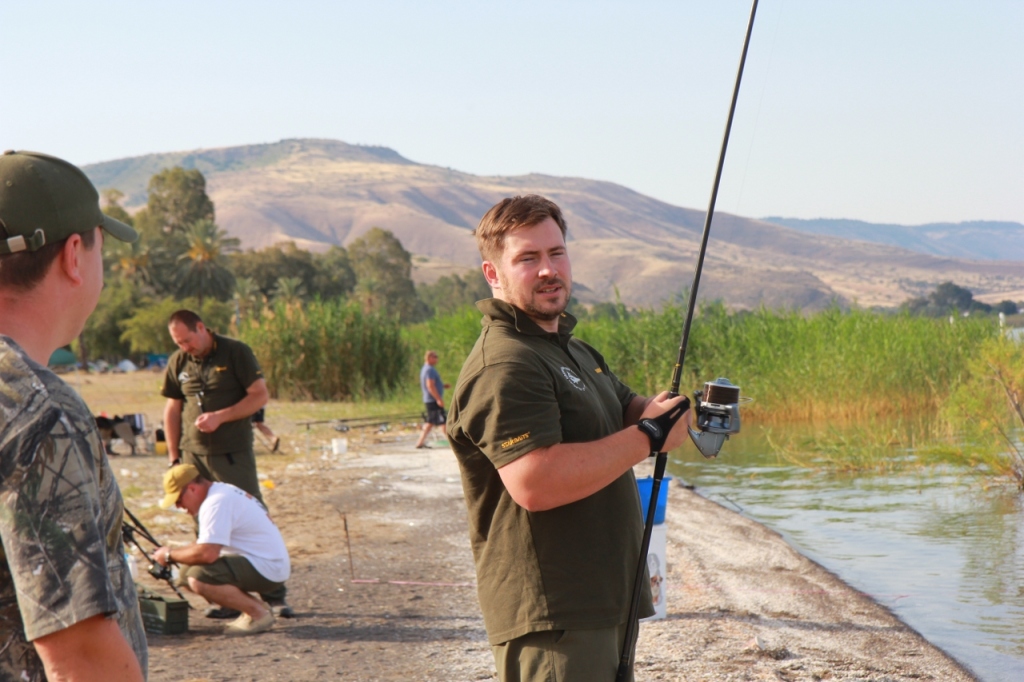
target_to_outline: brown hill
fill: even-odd
[[[578,299],[587,302],[612,300],[616,290],[628,305],[653,305],[677,294],[691,282],[705,212],[672,206],[613,183],[533,174],[522,176],[479,176],[410,161],[390,149],[349,145],[340,141],[300,139],[271,144],[155,155],[96,164],[85,169],[99,188],[115,187],[127,193],[129,205],[141,205],[145,199],[145,184],[151,174],[171,165],[200,168],[206,176],[219,224],[248,247],[261,247],[288,240],[317,251],[333,244],[346,244],[376,225],[393,232],[416,257],[416,278],[423,280],[478,266],[479,258],[470,232],[484,212],[502,196],[538,192],[557,202],[566,212]],[[805,233],[770,223],[719,213],[715,217],[700,289],[702,298],[720,298],[733,308],[792,307],[814,311],[834,301],[869,306],[894,306],[913,296],[924,295],[942,281],[951,280],[970,289],[981,301],[1024,300],[1024,270],[1019,262],[973,261],[934,257],[892,247]]]

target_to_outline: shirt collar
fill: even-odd
[[[212,340],[211,348],[207,354],[201,357],[196,356],[189,354],[188,355],[191,360],[200,364],[205,359],[212,357],[216,353],[218,346],[218,335],[210,330],[210,333]]]
[[[517,332],[527,335],[542,336],[551,336],[552,334],[542,328],[522,310],[502,300],[495,298],[489,298],[477,302],[477,308],[491,320],[505,322],[514,326]],[[563,312],[559,320],[558,337],[570,337],[577,323],[577,319],[569,313]]]

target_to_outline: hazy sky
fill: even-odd
[[[0,147],[42,150],[82,164],[148,153],[269,142],[292,137],[322,137],[391,147],[409,159],[477,174],[511,175],[534,172],[609,180],[674,204],[703,210],[707,205],[750,6],[748,0],[488,1],[232,2],[47,2],[0,2]],[[1024,221],[1024,2],[1013,0],[761,0],[717,208],[747,216],[832,217],[908,224],[979,219]]]

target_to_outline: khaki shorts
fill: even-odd
[[[587,682],[614,681],[617,674],[626,625],[595,630],[556,630],[536,632],[491,647],[499,678],[503,682]],[[633,682],[633,675],[631,669],[626,679]]]
[[[262,594],[273,593],[283,588],[284,584],[267,579],[254,568],[247,558],[237,555],[224,555],[211,564],[188,566],[181,574],[183,578],[193,578],[200,582],[213,585],[232,585],[240,589],[244,592],[254,592]]]

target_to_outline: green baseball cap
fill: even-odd
[[[73,234],[87,232],[99,226],[120,241],[135,242],[139,235],[132,227],[103,214],[100,208],[98,192],[85,174],[74,165],[58,158],[35,152],[7,150],[0,157],[0,255],[21,251],[35,251],[47,244],[57,243]]]

